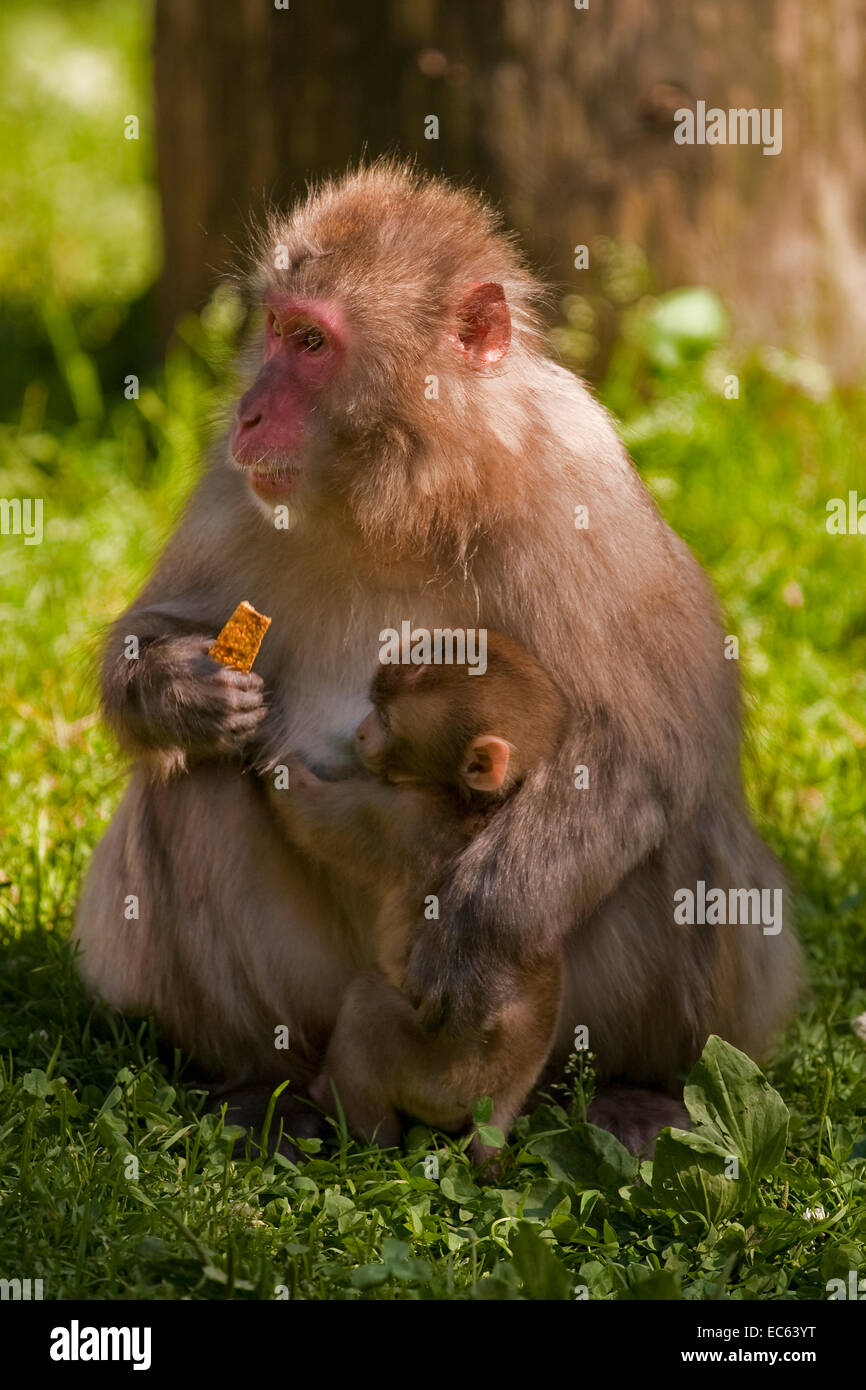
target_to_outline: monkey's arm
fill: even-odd
[[[477,1026],[502,1003],[508,988],[509,968],[530,962],[558,945],[662,841],[666,827],[665,809],[652,770],[635,749],[616,757],[602,731],[583,728],[577,745],[571,740],[552,766],[534,771],[524,785],[447,868],[440,890],[440,929],[434,942],[429,935],[419,935],[407,966],[404,988],[428,1025],[445,1023],[456,1031]],[[575,764],[589,765],[593,774],[592,791],[574,788]]]
[[[101,674],[101,695],[105,718],[127,752],[167,771],[184,767],[187,757],[229,757],[238,754],[247,744],[266,713],[261,677],[227,668],[209,658],[208,648],[244,594],[243,569],[234,575],[222,552],[227,544],[219,529],[222,523],[207,490],[215,485],[207,478],[143,592],[113,626],[105,643]],[[236,518],[235,530],[242,531],[242,518]]]
[[[288,765],[289,787],[277,788],[272,773],[264,776],[269,801],[288,836],[315,859],[346,877],[380,886],[384,878],[404,877],[408,872],[424,886],[456,837],[446,835],[435,798],[420,788],[388,785],[369,775],[334,782],[321,780],[303,764],[293,759]]]
[[[110,641],[102,675],[102,702],[105,715],[125,749],[148,760],[155,757],[182,767],[187,754],[202,757],[223,757],[238,753],[253,736],[266,712],[261,677],[219,665],[207,655],[214,636],[197,631],[184,631],[187,622],[167,627],[162,615],[147,611],[127,614]]]

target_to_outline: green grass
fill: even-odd
[[[120,795],[126,771],[98,720],[91,669],[101,629],[136,593],[187,492],[212,418],[225,397],[235,306],[220,297],[202,321],[187,319],[162,374],[142,372],[141,400],[124,401],[118,385],[153,346],[134,307],[148,301],[157,268],[147,126],[146,10],[136,3],[33,7],[14,0],[0,24],[0,51],[13,67],[0,127],[1,196],[23,211],[0,259],[3,341],[2,495],[45,499],[43,545],[0,537],[0,654],[3,744],[0,795],[0,1277],[42,1278],[45,1298],[271,1298],[281,1286],[293,1297],[339,1299],[572,1297],[575,1282],[595,1297],[825,1298],[826,1281],[865,1264],[866,1043],[852,1025],[866,1010],[866,814],[862,789],[866,740],[866,538],[827,535],[825,503],[864,483],[866,393],[821,395],[821,375],[771,354],[739,366],[722,345],[698,364],[660,367],[637,312],[617,351],[604,392],[663,511],[709,568],[740,646],[750,725],[745,771],[753,812],[795,882],[812,991],[766,1072],[791,1114],[787,1149],[725,1215],[691,1215],[612,1149],[603,1158],[554,1106],[520,1122],[502,1184],[480,1188],[459,1144],[416,1127],[399,1153],[356,1146],[338,1131],[299,1168],[281,1159],[232,1158],[234,1138],[182,1083],[183,1059],[160,1066],[151,1024],[117,1019],[84,999],[66,944],[81,875]],[[88,93],[44,81],[44,70],[71,43],[91,48],[114,73],[113,99],[68,111]],[[116,117],[141,110],[145,139],[131,150],[116,140]],[[719,374],[739,370],[740,399],[723,399]],[[439,1150],[439,1180],[425,1177],[424,1158]],[[77,178],[96,200],[75,196]]]

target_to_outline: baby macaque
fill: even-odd
[[[353,1135],[393,1145],[401,1132],[398,1111],[452,1133],[466,1126],[479,1097],[493,1098],[492,1122],[506,1134],[544,1066],[553,1041],[561,993],[560,950],[540,949],[537,959],[510,968],[508,998],[492,994],[484,1025],[471,1034],[425,1033],[402,989],[404,967],[417,933],[440,930],[433,896],[449,864],[476,836],[515,789],[556,752],[565,721],[566,701],[543,669],[527,651],[503,635],[489,633],[486,672],[472,675],[466,665],[385,665],[378,670],[370,690],[373,708],[355,732],[356,749],[370,776],[324,782],[301,763],[291,762],[288,790],[270,789],[270,797],[292,840],[329,869],[354,882],[372,900],[375,970],[354,980],[345,994],[320,1074],[309,1092],[323,1108],[333,1109],[332,1082]],[[472,1158],[484,1163],[492,1153],[474,1136]]]

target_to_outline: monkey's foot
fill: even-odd
[[[269,1153],[278,1152],[295,1162],[302,1161],[304,1155],[291,1140],[322,1137],[324,1120],[306,1096],[287,1090],[277,1096],[267,1134],[267,1149]],[[240,1126],[246,1130],[254,1144],[262,1146],[264,1123],[275,1085],[267,1084],[240,1084],[236,1088],[216,1087],[210,1092],[209,1109],[226,1107],[225,1124]]]
[[[587,1121],[601,1128],[609,1130],[631,1152],[643,1158],[651,1158],[659,1132],[668,1126],[688,1129],[690,1120],[682,1101],[664,1093],[640,1087],[612,1084],[601,1089],[588,1107]]]

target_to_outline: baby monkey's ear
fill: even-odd
[[[507,775],[511,753],[511,748],[505,740],[492,735],[482,735],[473,740],[468,750],[460,771],[461,778],[466,785],[475,791],[492,792],[501,790]]]

